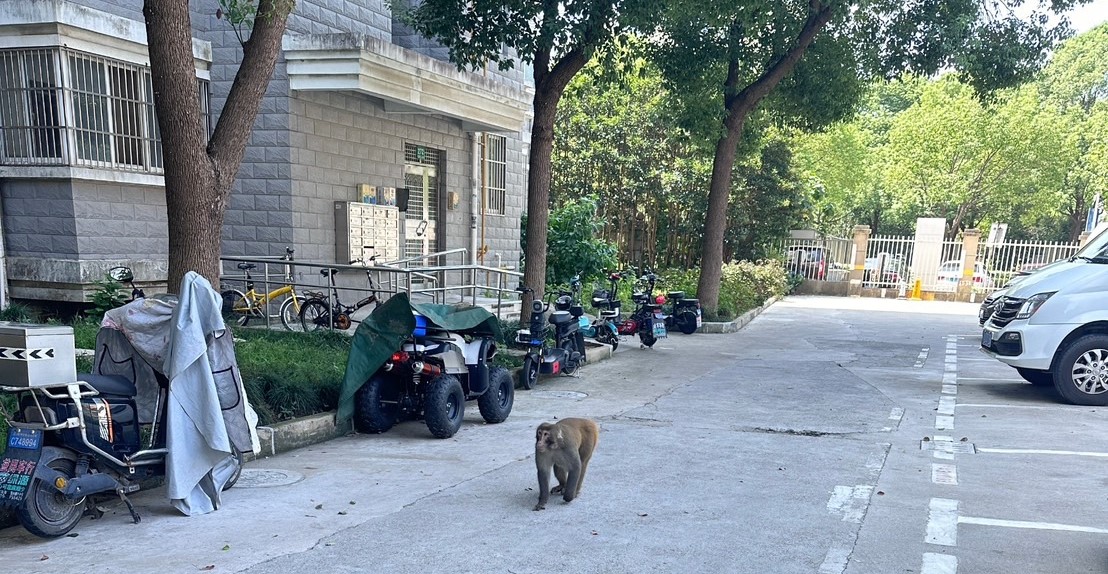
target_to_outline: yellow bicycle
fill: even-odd
[[[253,263],[238,263],[237,268],[245,272],[246,292],[235,289],[226,289],[221,292],[223,317],[226,323],[233,322],[241,326],[246,326],[250,320],[256,318],[265,319],[269,303],[280,298],[284,297],[279,309],[279,316],[284,327],[292,332],[302,330],[300,315],[302,297],[297,294],[290,275],[286,277],[287,284],[267,293],[257,293],[250,271],[258,266]],[[293,253],[292,248],[287,248],[283,261],[291,261]]]

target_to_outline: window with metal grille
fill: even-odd
[[[505,215],[506,189],[506,137],[497,135],[485,134],[482,143],[482,172],[483,206],[485,214],[500,215]]]
[[[0,51],[0,165],[69,165],[157,173],[163,171],[163,157],[153,100],[151,76],[148,67],[64,48],[53,47]],[[198,90],[205,133],[210,134],[210,99],[208,82],[198,78]]]

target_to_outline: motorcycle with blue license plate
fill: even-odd
[[[561,303],[555,304],[567,306],[567,310],[555,310],[549,314],[549,323],[554,326],[555,342],[554,347],[548,347],[545,340],[546,330],[544,319],[551,304],[537,299],[532,301],[527,328],[523,328],[518,331],[516,341],[528,348],[520,375],[520,385],[529,390],[535,387],[539,374],[553,374],[564,373],[572,376],[586,360],[584,337],[580,329],[580,318],[584,312],[580,304],[571,304],[569,296],[562,295],[558,299],[564,298]],[[516,289],[522,293],[534,292],[529,288],[521,286]]]
[[[0,412],[10,427],[0,467],[0,506],[14,509],[21,524],[31,533],[44,538],[57,538],[70,532],[86,514],[100,517],[94,498],[115,495],[125,503],[135,524],[141,519],[127,496],[139,490],[145,480],[164,478],[172,482],[174,465],[167,462],[170,449],[189,457],[195,453],[193,446],[177,449],[186,433],[175,433],[169,428],[168,405],[180,405],[170,397],[170,377],[165,374],[173,340],[166,344],[162,328],[170,328],[178,298],[144,299],[140,290],[133,288],[133,301],[108,313],[96,338],[93,374],[76,374],[72,327],[10,323],[0,324],[0,391],[14,397],[15,409],[10,412],[0,404]],[[229,330],[209,335],[207,358],[214,378],[174,376],[172,384],[192,393],[201,384],[213,384],[221,402],[213,410],[223,409],[225,429],[230,440],[225,461],[212,468],[198,486],[216,489],[210,500],[218,508],[220,491],[232,487],[241,472],[242,452],[253,449],[247,403],[237,368]],[[151,317],[148,341],[160,341],[158,350],[135,339],[143,316]],[[134,278],[128,268],[112,269],[113,279],[123,282]],[[218,317],[219,306],[213,303],[213,313]],[[232,397],[237,406],[225,405]],[[218,301],[218,294],[212,291],[212,301]],[[110,326],[113,317],[120,322]]]

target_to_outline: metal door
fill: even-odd
[[[438,175],[439,151],[409,144],[405,148],[404,184],[409,190],[408,208],[405,214],[404,225],[404,257],[408,258],[431,253],[437,250],[438,216]],[[417,267],[419,262],[411,262]]]

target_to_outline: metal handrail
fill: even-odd
[[[413,295],[422,293],[430,295],[439,303],[439,295],[454,291],[470,291],[470,300],[476,305],[478,289],[497,293],[497,315],[500,316],[505,293],[514,293],[514,290],[504,288],[505,276],[523,277],[523,273],[509,269],[469,264],[409,268],[396,266],[397,262],[377,263],[373,266],[361,264],[321,263],[299,260],[275,259],[267,257],[225,256],[220,258],[222,262],[243,262],[258,263],[259,267],[252,273],[257,292],[268,293],[280,286],[291,285],[301,294],[306,290],[321,291],[325,293],[328,305],[333,307],[335,302],[329,279],[322,279],[310,284],[302,279],[307,269],[335,268],[344,271],[354,271],[379,273],[375,288],[344,285],[336,285],[338,289],[364,294],[374,291],[380,295],[388,295],[403,292]],[[460,272],[471,280],[462,285],[441,286],[435,273]],[[301,268],[291,277],[287,277],[284,272],[272,273],[269,267],[274,264]],[[411,260],[468,252],[464,247],[418,257]],[[435,286],[423,288],[413,285],[413,278],[428,280]],[[244,275],[228,274],[222,278],[235,282],[244,280]],[[267,309],[264,313],[266,327],[272,327],[272,317]],[[478,272],[484,272],[487,285],[482,285],[477,282]],[[387,280],[381,280],[380,274],[387,274]],[[495,273],[496,279],[495,286],[491,278]],[[234,287],[224,284],[221,289]]]

